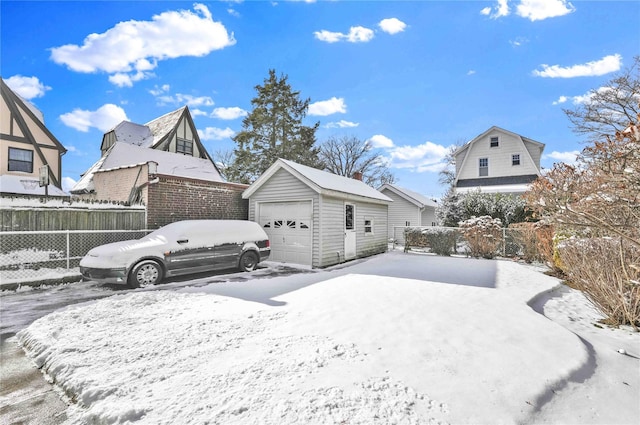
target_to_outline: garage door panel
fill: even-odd
[[[298,201],[294,202],[283,202],[261,203],[259,207],[259,221],[271,240],[271,260],[300,264],[311,265],[312,239],[311,225],[312,221],[312,206],[311,201]]]

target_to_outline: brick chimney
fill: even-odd
[[[362,172],[358,171],[357,171],[353,174],[352,178],[357,180],[362,181],[363,176]]]

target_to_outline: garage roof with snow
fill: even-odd
[[[377,202],[390,203],[391,199],[363,182],[355,179],[341,176],[296,163],[291,161],[280,158],[268,169],[247,189],[243,193],[242,198],[247,199],[254,193],[280,169],[284,169],[318,193],[325,195],[330,195],[340,197],[346,197],[353,196],[370,199]]]

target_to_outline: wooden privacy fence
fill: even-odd
[[[137,230],[146,228],[146,209],[142,207],[122,209],[52,208],[40,208],[36,207],[26,208],[17,208],[0,208],[0,231],[48,231],[71,230]]]

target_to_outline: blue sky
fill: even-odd
[[[245,1],[188,2],[154,1],[17,2],[1,1],[1,78],[43,112],[46,125],[68,150],[62,161],[66,189],[99,158],[102,134],[124,119],[141,124],[188,104],[203,143],[211,154],[235,147],[230,137],[241,128],[242,117],[250,111],[256,85],[262,84],[270,68],[287,75],[292,88],[311,101],[305,125],[319,121],[318,143],[332,136],[354,136],[371,142],[387,160],[400,186],[439,198],[446,190],[436,182],[449,145],[465,143],[495,125],[546,144],[542,165],[545,169],[560,161],[571,161],[584,146],[581,137],[572,133],[562,108],[572,108],[588,99],[589,91],[600,88],[618,72],[631,65],[634,56],[640,54],[640,1],[496,0],[492,1]]]

